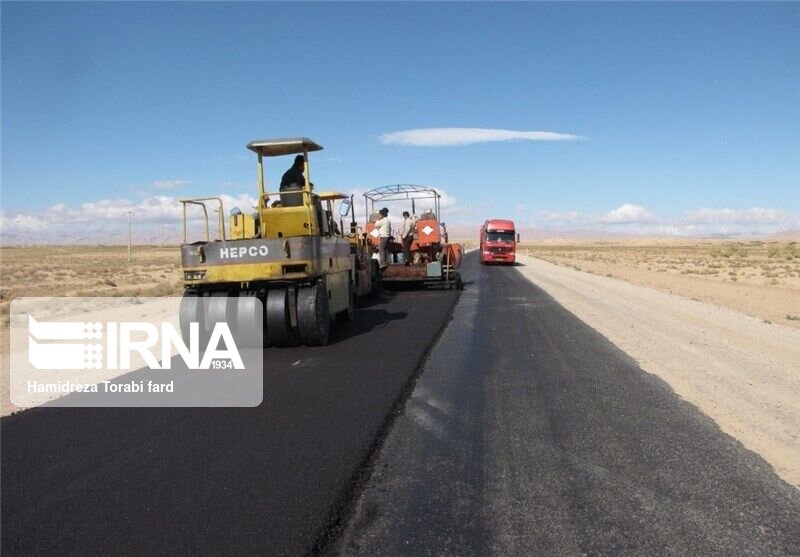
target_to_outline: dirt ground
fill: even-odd
[[[41,246],[37,247],[0,247],[0,342],[0,403],[3,415],[13,411],[9,397],[8,376],[9,334],[8,319],[11,300],[21,297],[67,296],[162,296],[179,295],[182,290],[180,272],[180,252],[178,247],[148,246],[134,246],[132,261],[128,262],[126,246]]]
[[[712,249],[703,247],[691,254],[694,250],[674,251],[671,256],[661,256],[655,248],[623,250],[585,248],[573,251],[552,250],[549,256],[562,262],[560,266],[524,254],[518,258],[520,272],[546,291],[568,310],[606,337],[638,362],[642,369],[663,379],[683,398],[696,406],[718,424],[721,429],[764,458],[790,484],[800,488],[800,334],[793,321],[769,322],[733,310],[661,291],[668,286],[674,291],[698,293],[700,287],[688,280],[702,281],[703,291],[732,303],[737,300],[752,311],[759,306],[747,304],[738,284],[657,271],[674,264],[675,257],[687,259],[685,265],[724,264],[707,255]],[[796,270],[792,276],[781,275],[782,286],[760,285],[755,277],[750,277],[749,292],[762,293],[775,288],[785,305],[784,313],[797,310],[800,292],[788,285],[796,283]],[[633,279],[643,282],[651,276],[645,273],[648,263],[654,276],[665,276],[660,289],[632,284]],[[737,273],[746,276],[755,274],[751,267],[737,266]],[[615,274],[628,280],[609,277],[599,269],[614,269]],[[594,274],[575,270],[572,266],[596,269]],[[752,261],[762,259],[751,254],[745,257]]]
[[[800,329],[800,245],[796,242],[765,242],[759,241],[737,242],[714,240],[637,240],[606,242],[554,242],[524,243],[520,245],[521,252],[563,266],[597,275],[616,278],[695,300],[706,302],[729,308],[769,322]]]
[[[181,292],[180,271],[180,252],[178,247],[144,246],[134,246],[132,261],[128,263],[126,246],[44,246],[40,247],[0,247],[0,314],[7,316],[9,302],[18,297],[57,296],[164,296]]]

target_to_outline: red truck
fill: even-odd
[[[492,219],[485,221],[480,230],[480,258],[482,264],[497,263],[515,264],[516,245],[519,241],[519,236],[515,231],[514,222],[510,220],[498,219]]]

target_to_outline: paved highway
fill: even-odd
[[[388,434],[336,549],[347,554],[473,554],[533,555],[662,554],[787,555],[800,553],[800,492],[782,481],[761,458],[721,432],[714,422],[675,395],[665,383],[641,370],[632,360],[510,267],[480,268],[471,257],[464,268],[467,285],[448,328],[434,348],[413,393]]]
[[[265,354],[264,402],[258,408],[152,409],[126,408],[61,408],[35,409],[1,419],[2,554],[164,554],[168,553],[279,554],[293,555],[311,552],[317,544],[327,543],[327,532],[353,492],[353,482],[379,438],[399,398],[407,389],[431,344],[446,323],[457,297],[455,292],[405,292],[386,295],[359,310],[356,323],[336,327],[330,346],[318,348],[268,349]]]
[[[338,329],[330,347],[267,350],[263,405],[250,409],[38,409],[2,419],[2,544],[3,554],[204,553],[487,554],[797,554],[800,547],[800,493],[779,479],[761,458],[746,450],[661,381],[643,372],[631,359],[509,267],[480,268],[473,253],[464,260],[465,289],[444,332],[425,361],[425,353],[452,313],[456,292],[397,292],[361,309],[356,325]],[[421,361],[425,370],[409,392]]]

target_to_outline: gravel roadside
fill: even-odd
[[[570,269],[520,254],[518,270],[531,281],[546,291],[569,311],[598,331],[637,361],[642,368],[668,382],[679,396],[695,405],[717,422],[721,429],[767,460],[782,478],[796,487],[800,487],[800,331],[762,321],[731,310],[638,286],[619,280]]]

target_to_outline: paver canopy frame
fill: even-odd
[[[441,220],[440,207],[440,202],[441,196],[436,189],[426,186],[407,184],[397,184],[380,187],[369,191],[364,194],[365,200],[366,222],[369,222],[369,215],[376,210],[376,204],[386,202],[405,201],[410,200],[412,204],[412,215],[416,212],[415,202],[418,200],[434,199],[434,212],[438,220]]]

